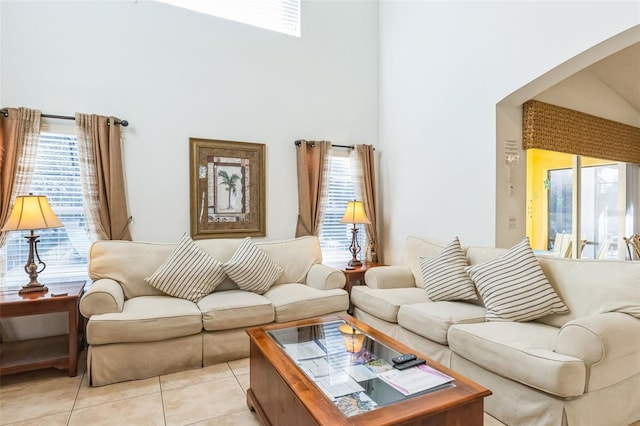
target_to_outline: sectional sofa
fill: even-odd
[[[316,237],[305,237],[280,241],[254,242],[249,239],[216,239],[193,241],[186,234],[177,244],[119,241],[98,241],[90,248],[89,273],[93,283],[81,299],[80,312],[87,318],[86,337],[89,345],[87,363],[90,384],[95,386],[171,373],[249,356],[249,340],[244,330],[248,327],[275,322],[283,322],[337,313],[345,313],[349,306],[349,299],[344,287],[345,277],[342,271],[323,264],[319,243]]]
[[[539,256],[530,251],[525,262],[513,250],[477,247],[462,247],[462,268],[475,287],[475,297],[455,295],[452,300],[431,299],[435,291],[443,291],[442,282],[451,279],[451,275],[437,270],[438,260],[452,244],[419,237],[409,237],[406,242],[405,264],[372,268],[365,275],[366,285],[352,287],[351,297],[356,317],[492,390],[493,394],[485,400],[485,411],[508,425],[589,425],[624,426],[640,420],[640,262],[579,260]],[[533,276],[547,281],[557,299],[545,301],[551,312],[536,318],[541,312],[513,318],[501,317],[504,306],[519,309],[521,290],[514,291],[515,299],[503,303],[500,299],[518,279],[527,286]],[[543,277],[533,271],[516,271],[523,264],[540,267]],[[501,289],[495,285],[501,279],[506,285]],[[433,276],[438,277],[434,288]]]

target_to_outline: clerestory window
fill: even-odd
[[[159,0],[161,2],[230,20],[290,35],[300,37],[300,0],[174,0]]]

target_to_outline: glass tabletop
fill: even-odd
[[[409,398],[449,386],[454,379],[425,365],[401,371],[394,368],[392,358],[402,354],[375,339],[353,325],[343,320],[336,320],[317,324],[279,329],[268,331],[268,335],[277,342],[290,359],[326,394],[347,417],[359,414]]]

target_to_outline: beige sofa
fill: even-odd
[[[508,425],[604,425],[627,425],[640,419],[640,262],[578,260],[537,256],[538,262],[553,288],[569,309],[569,313],[549,315],[531,322],[485,321],[486,309],[481,301],[473,302],[445,301],[433,302],[426,296],[419,257],[429,258],[440,252],[446,244],[417,237],[409,237],[406,243],[405,264],[370,269],[365,276],[366,286],[352,287],[351,297],[356,317],[492,390],[493,394],[485,400],[486,411]],[[468,247],[463,249],[468,265],[475,265],[505,254],[505,249]]]
[[[257,246],[285,271],[264,294],[241,290],[228,277],[210,294],[195,303],[189,300],[168,296],[150,285],[145,281],[171,254],[177,244],[116,241],[100,241],[93,244],[90,251],[89,273],[93,283],[80,301],[80,312],[87,318],[88,370],[91,385],[98,386],[127,380],[138,379],[206,366],[225,361],[247,357],[249,353],[249,341],[245,331],[247,327],[276,322],[284,322],[347,311],[349,305],[348,294],[344,289],[345,277],[342,271],[322,264],[322,257],[317,237],[303,237],[284,241],[256,242]],[[211,239],[196,241],[196,245],[221,262],[226,262],[233,256],[241,241],[237,239]]]

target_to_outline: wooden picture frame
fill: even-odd
[[[248,237],[266,236],[265,214],[265,145],[257,143],[190,138],[190,213],[191,233],[192,239]]]

